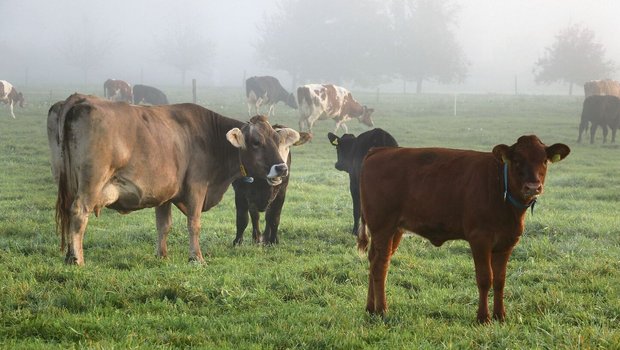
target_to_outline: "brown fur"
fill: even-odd
[[[489,322],[487,299],[490,285],[494,287],[494,305],[493,316],[500,321],[504,319],[503,293],[506,264],[513,248],[523,232],[526,208],[518,208],[503,200],[502,162],[509,162],[508,188],[510,194],[522,203],[529,203],[542,192],[545,179],[547,161],[564,159],[571,151],[565,144],[557,144],[547,147],[535,136],[523,136],[512,146],[498,145],[490,152],[436,148],[375,148],[370,150],[363,163],[360,185],[363,223],[359,233],[358,249],[362,251],[367,249],[370,266],[367,310],[372,313],[384,314],[387,309],[385,285],[390,260],[401,240],[404,230],[410,231],[428,239],[434,246],[440,246],[447,240],[462,239],[469,242],[476,267],[476,277],[480,296],[477,316],[478,322]]]

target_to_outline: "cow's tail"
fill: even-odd
[[[361,220],[361,224],[358,230],[357,239],[357,248],[360,255],[364,255],[367,252],[370,241],[370,237],[368,234],[369,229],[368,228],[362,216]]]
[[[61,165],[59,170],[58,189],[55,217],[56,225],[56,231],[61,237],[60,249],[63,251],[67,248],[70,222],[70,213],[71,209],[77,189],[77,175],[72,171],[69,138],[66,134],[70,132],[69,126],[67,122],[67,116],[76,112],[74,108],[75,104],[85,100],[85,96],[78,94],[72,94],[64,103],[58,119],[58,143],[60,147]]]

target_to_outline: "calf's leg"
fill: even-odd
[[[486,323],[490,322],[488,306],[488,294],[493,281],[491,261],[491,248],[486,244],[478,244],[470,242],[470,246],[472,251],[475,267],[476,278],[479,294],[479,301],[477,315],[477,321],[480,323]]]
[[[386,230],[373,231],[368,256],[370,261],[369,284],[369,288],[367,304],[367,311],[374,314],[384,315],[387,311],[387,305],[385,291],[385,287],[390,260],[393,249],[393,241],[396,228],[390,228]]]
[[[501,322],[505,321],[505,310],[503,301],[504,297],[504,291],[507,263],[512,251],[512,247],[505,252],[493,252],[492,255],[493,288],[493,295],[494,299],[493,310],[493,318]]]

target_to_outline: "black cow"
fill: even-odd
[[[285,103],[290,107],[294,109],[298,108],[295,95],[286,91],[281,85],[277,78],[270,76],[255,76],[247,79],[246,82],[246,93],[248,108],[248,115],[251,115],[252,106],[255,108],[255,114],[260,114],[259,110],[262,105],[268,106],[268,116],[273,116],[274,112],[275,104],[281,101]]]
[[[252,178],[247,176],[235,180],[232,184],[235,194],[236,220],[237,233],[233,245],[241,244],[243,240],[243,235],[248,223],[248,212],[252,220],[252,238],[255,243],[259,243],[262,241],[268,244],[277,244],[278,240],[277,233],[279,225],[281,213],[289,180],[289,176],[282,177],[282,181],[279,185],[271,186],[266,180],[259,178]],[[285,147],[280,149],[280,153],[283,159],[287,159],[287,165],[290,171],[291,162],[290,147]],[[302,145],[311,139],[311,135],[301,131],[299,140],[293,146]],[[266,212],[265,217],[265,225],[264,234],[262,240],[259,226],[260,212]],[[278,130],[285,127],[278,125],[274,125],[273,129]]]
[[[350,181],[350,190],[353,203],[353,216],[354,222],[352,234],[357,235],[359,225],[360,213],[360,198],[359,185],[360,173],[363,159],[371,147],[398,147],[397,141],[387,132],[380,128],[376,128],[362,133],[357,137],[351,134],[345,134],[340,138],[332,133],[328,133],[328,137],[332,145],[336,146],[337,156],[337,161],[334,168],[348,173]]]
[[[154,87],[149,86],[145,85],[138,84],[133,86],[133,96],[134,104],[146,103],[153,105],[164,105],[169,104],[167,97],[162,91]]]
[[[593,95],[588,97],[584,100],[579,131],[578,142],[581,142],[581,138],[583,130],[587,131],[588,123],[591,123],[590,138],[590,143],[593,143],[597,127],[601,126],[603,130],[604,144],[606,140],[608,132],[608,126],[612,131],[612,138],[611,143],[615,142],[616,131],[620,125],[620,98],[610,95]]]

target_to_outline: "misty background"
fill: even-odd
[[[20,90],[30,87],[59,86],[79,88],[90,85],[102,85],[107,78],[121,79],[133,84],[141,83],[160,87],[189,86],[194,77],[200,86],[242,86],[244,78],[255,75],[272,75],[277,77],[288,90],[295,84],[327,82],[321,76],[293,77],[286,71],[268,65],[256,51],[266,22],[281,12],[288,0],[169,1],[145,0],[72,1],[0,0],[0,78],[11,82]],[[614,62],[616,70],[608,76],[594,76],[590,79],[619,78],[620,42],[618,36],[620,0],[597,0],[586,2],[582,0],[454,0],[449,2],[456,10],[452,19],[454,36],[466,59],[466,73],[461,82],[440,83],[433,81],[424,82],[424,93],[515,93],[515,82],[521,94],[568,94],[568,83],[535,84],[533,71],[535,63],[553,43],[559,32],[570,25],[579,24],[595,33],[594,39],[604,47],[605,59]],[[373,18],[359,8],[334,6],[340,12],[336,18],[354,18],[362,33],[372,33]],[[385,79],[373,83],[338,82],[349,88],[401,92],[404,84],[396,79]],[[316,55],[317,51],[335,62],[350,62],[355,58],[308,46],[301,50]],[[327,23],[309,16],[304,21],[309,34]],[[91,66],[81,61],[80,50],[86,50],[93,55]],[[583,94],[583,88],[576,85],[574,95]],[[175,48],[189,46],[187,55]],[[353,40],[365,41],[364,35]],[[187,66],[184,74],[179,64]],[[415,92],[413,85],[408,91]]]

